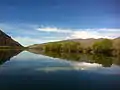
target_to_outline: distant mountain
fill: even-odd
[[[94,44],[94,42],[103,40],[103,38],[100,38],[100,39],[89,38],[89,39],[68,39],[68,40],[58,41],[58,42],[67,42],[67,41],[80,42],[81,46],[85,48],[87,47],[91,47]],[[43,44],[34,44],[34,45],[28,46],[29,48],[39,48],[45,45],[44,44],[47,44],[47,43],[43,43]],[[48,43],[49,43],[49,42]]]
[[[104,38],[99,38],[100,39],[88,38],[88,39],[69,39],[69,40],[58,41],[58,42],[67,42],[67,41],[80,42],[81,45],[83,48],[92,47],[92,46],[96,41],[102,41]],[[43,44],[34,44],[34,45],[28,46],[29,48],[40,48],[45,45],[44,44],[47,44],[47,43],[43,43]],[[116,47],[116,43],[119,43],[120,42],[120,37],[119,38],[112,39],[113,42],[113,46],[115,46]],[[48,43],[49,43],[49,42]]]
[[[90,39],[68,39],[68,40],[58,41],[58,42],[67,42],[67,41],[80,42],[82,47],[88,47],[88,46],[92,46],[95,41],[98,41],[98,39],[93,39],[93,38],[90,38]],[[28,46],[29,48],[39,48],[45,45],[43,45],[48,43],[42,43],[42,44],[34,44],[34,45]],[[99,39],[99,40],[102,40],[102,39]],[[48,42],[49,43],[49,42]]]
[[[16,47],[24,47],[16,41],[14,40],[9,36],[2,31],[0,29],[0,47],[13,47],[11,48]]]
[[[91,38],[87,38],[89,39],[74,39],[66,40],[64,41],[69,41],[80,42],[82,47],[86,48],[87,47],[91,47],[94,43],[94,42],[98,41],[102,41],[104,39],[102,38],[97,39]]]
[[[113,46],[116,48],[114,49],[119,49],[120,51],[120,37],[116,38],[113,40]]]

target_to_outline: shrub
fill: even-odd
[[[113,47],[112,46],[112,41],[108,39],[103,39],[102,41],[96,42],[94,43],[93,47],[93,51],[96,53],[106,53],[107,54],[111,52],[109,51],[111,51]]]

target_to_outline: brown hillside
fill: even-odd
[[[2,31],[0,29],[0,47],[4,46],[17,47],[21,47],[23,46],[14,40],[9,36]]]

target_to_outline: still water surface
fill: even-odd
[[[60,54],[56,53],[52,53],[50,52],[45,54],[45,53],[40,54],[35,51],[34,50],[30,52],[26,51],[18,51],[10,50],[8,51],[0,51],[0,90],[120,90],[120,58],[118,57],[109,57],[101,55],[88,55],[66,54],[64,53]]]

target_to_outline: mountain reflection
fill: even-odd
[[[5,62],[9,60],[14,56],[15,56],[21,52],[23,50],[0,50],[0,65],[1,65]]]
[[[31,50],[27,50],[29,51],[36,54],[40,54],[48,56],[55,58],[58,58],[68,60],[81,62],[94,63],[102,64],[103,67],[111,67],[112,64],[119,65],[120,65],[120,56],[116,57],[108,56],[106,56],[102,54],[87,54],[73,53],[64,53],[50,52],[42,52],[38,50],[34,49],[29,49]]]

